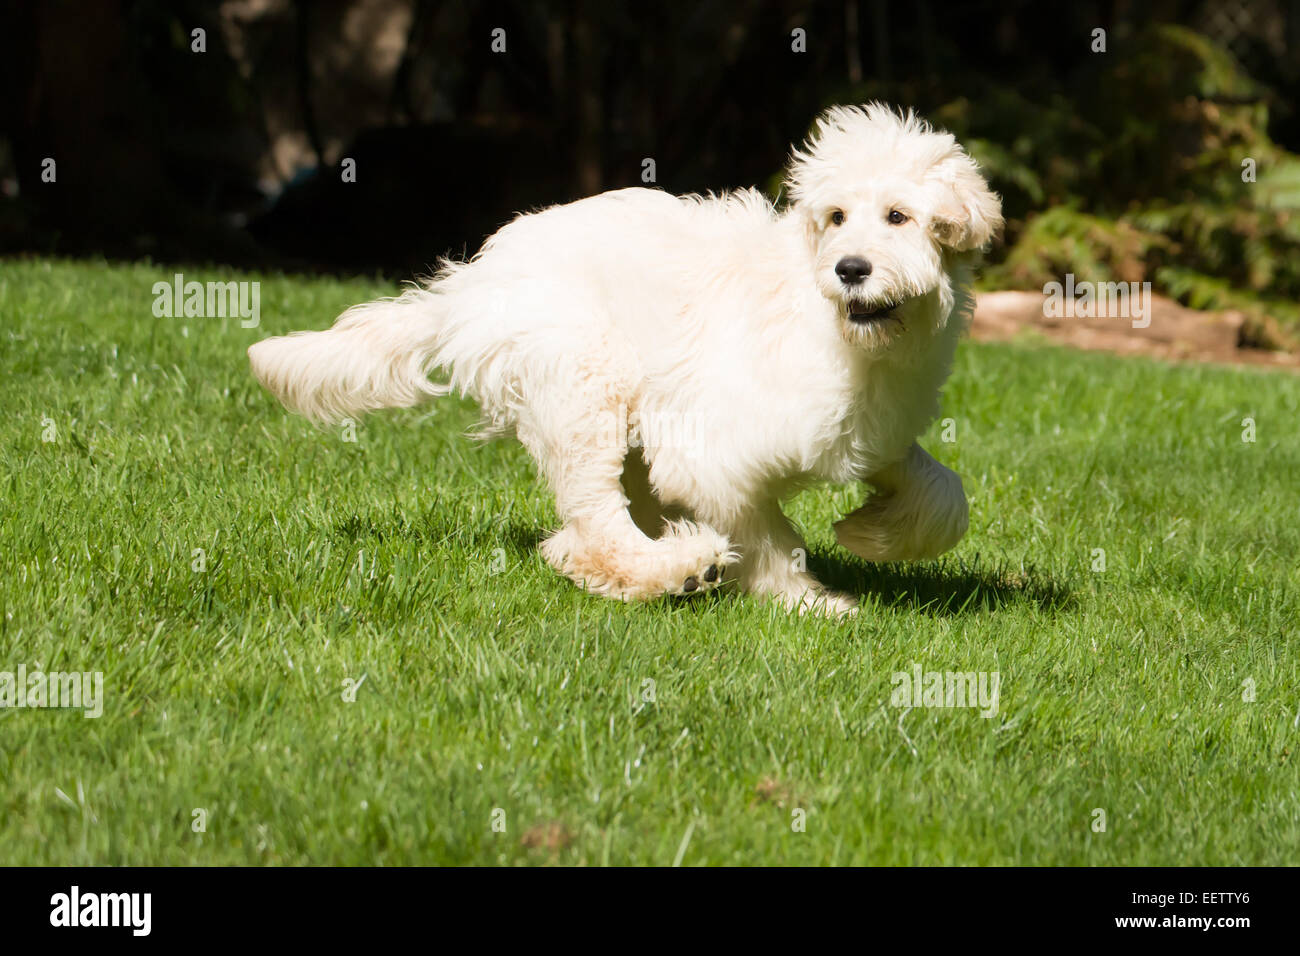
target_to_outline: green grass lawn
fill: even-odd
[[[860,503],[860,489],[809,490],[790,506],[812,545],[811,568],[831,584],[864,594],[864,611],[850,622],[798,617],[727,590],[700,600],[630,606],[587,596],[546,567],[534,545],[555,520],[549,495],[518,445],[464,440],[476,411],[460,400],[364,419],[351,442],[287,414],[249,376],[244,348],[266,334],[328,325],[342,307],[394,289],[389,283],[272,277],[261,280],[261,329],[218,318],[154,318],[152,285],[176,269],[42,261],[0,262],[0,481],[0,670],[102,671],[103,717],[68,710],[0,709],[0,864],[646,863],[651,864],[1284,864],[1298,862],[1300,639],[1300,378],[1277,372],[1166,365],[1032,346],[963,346],[944,401],[958,440],[944,444],[937,424],[924,444],[963,476],[973,509],[968,538],[941,562],[872,568],[833,546],[830,521]],[[892,673],[921,669],[999,673],[1000,712],[891,706]],[[231,279],[227,273],[185,271],[187,280]],[[1243,442],[1243,418],[1255,420],[1256,442]]]

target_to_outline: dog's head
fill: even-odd
[[[938,132],[913,114],[901,115],[875,102],[864,107],[834,107],[821,116],[804,148],[794,150],[786,182],[794,216],[801,218],[815,261],[815,281],[822,294],[836,305],[846,341],[870,350],[886,348],[911,328],[939,329],[946,321],[955,301],[949,275],[955,260],[986,245],[1002,224],[1001,201],[989,188],[974,162],[949,133]]]

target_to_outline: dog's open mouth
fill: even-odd
[[[879,322],[891,318],[896,318],[895,311],[900,303],[894,302],[886,302],[875,306],[859,301],[851,301],[848,306],[848,316],[851,321],[858,324],[869,324]]]

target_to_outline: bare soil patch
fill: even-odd
[[[1130,317],[1104,314],[1108,306],[1102,304],[1091,317],[1053,317],[1045,314],[1046,295],[1027,290],[978,293],[971,336],[978,341],[1007,341],[1032,331],[1058,344],[1125,355],[1145,355],[1171,360],[1256,365],[1300,369],[1300,356],[1288,351],[1276,351],[1252,346],[1254,336],[1243,313],[1235,311],[1208,312],[1189,309],[1166,297],[1151,296],[1150,321],[1146,327],[1135,327]]]

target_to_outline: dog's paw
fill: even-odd
[[[679,591],[675,592],[682,595],[696,593],[703,586],[720,584],[722,579],[725,575],[725,565],[710,564],[700,576],[690,575],[685,578]]]
[[[968,530],[969,508],[959,475],[930,458],[918,445],[914,445],[901,473],[888,477],[895,487],[871,495],[862,506],[833,525],[840,545],[869,561],[878,562],[919,560],[935,558],[956,545]]]
[[[911,500],[892,495],[874,495],[860,508],[833,525],[838,543],[863,559],[874,562],[915,561],[935,558],[958,544],[968,528],[968,513],[965,497],[959,494],[931,499],[925,508],[917,508]]]
[[[838,592],[827,591],[822,594],[823,601],[814,605],[813,612],[836,618],[846,618],[856,616],[861,610],[859,601],[856,597]]]
[[[869,562],[886,562],[912,560],[922,557],[913,546],[909,531],[890,510],[890,497],[874,496],[859,509],[833,525],[838,544]]]
[[[823,589],[810,589],[799,593],[782,593],[777,596],[778,601],[788,610],[796,611],[800,614],[812,614],[837,619],[841,619],[856,616],[860,610],[859,601],[850,595]]]
[[[734,564],[739,556],[732,551],[726,538],[711,529],[686,522],[672,523],[655,543],[662,566],[657,576],[659,593],[681,596],[703,593],[714,589],[726,582],[728,565]]]
[[[726,538],[709,528],[686,522],[670,524],[661,538],[624,548],[604,540],[595,549],[571,528],[563,529],[542,543],[543,554],[554,567],[591,593],[626,601],[640,601],[666,596],[689,596],[713,590],[730,580],[728,568],[740,558],[731,548]]]

